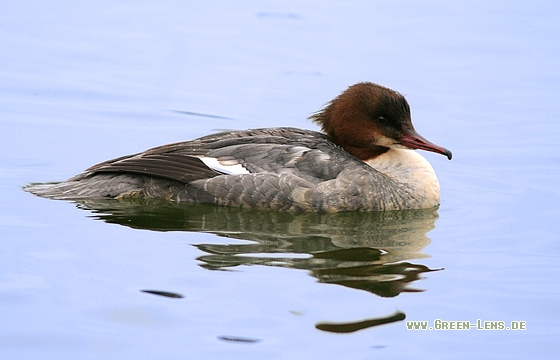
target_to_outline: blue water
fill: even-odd
[[[559,116],[560,6],[552,0],[519,4],[505,1],[457,3],[444,1],[260,2],[161,2],[115,1],[86,4],[55,2],[5,2],[0,4],[0,217],[0,359],[173,358],[251,359],[324,358],[556,358],[559,352],[560,270],[560,156],[555,148],[560,138]],[[416,129],[427,138],[453,151],[453,161],[432,153],[422,153],[433,164],[442,185],[442,204],[437,212],[393,216],[361,215],[347,217],[267,215],[203,207],[171,208],[155,204],[76,204],[37,198],[20,190],[26,183],[63,180],[96,163],[163,144],[195,138],[217,130],[285,126],[316,129],[306,118],[345,88],[358,81],[374,81],[407,95]],[[526,321],[526,331],[407,331],[406,320],[432,322],[436,320]],[[407,319],[343,334],[322,330],[320,324],[355,324],[365,320],[388,318],[401,312]],[[368,259],[357,259],[344,248],[368,253]],[[159,296],[142,290],[165,292]]]

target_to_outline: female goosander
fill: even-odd
[[[442,154],[451,159],[451,152],[428,141],[415,131],[411,121],[409,105],[401,94],[376,84],[365,82],[351,86],[310,118],[326,133],[283,127],[217,133],[189,141],[160,146],[140,153],[103,162],[62,183],[29,185],[25,190],[42,197],[67,200],[121,198],[163,198],[179,202],[197,202],[241,207],[284,211],[331,212],[354,210],[373,211],[431,208],[439,205],[440,195],[439,184],[433,169],[426,159],[410,149],[420,149]]]

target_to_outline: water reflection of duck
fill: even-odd
[[[191,231],[211,233],[224,237],[251,241],[250,243],[210,244],[194,245],[206,254],[198,258],[202,267],[212,270],[229,270],[242,265],[262,265],[306,270],[321,282],[364,290],[385,297],[392,297],[404,292],[416,291],[406,286],[419,279],[421,274],[432,270],[423,265],[412,263],[411,260],[425,258],[421,250],[431,242],[426,234],[434,227],[438,212],[434,209],[381,212],[306,213],[301,214],[243,209],[197,204],[175,204],[167,201],[153,200],[114,200],[81,200],[80,207],[93,211],[94,217],[110,223],[115,223],[135,228],[162,231]]]
[[[59,184],[39,184],[28,186],[26,190],[40,196],[56,199],[83,199],[132,197],[169,199],[180,202],[199,202],[250,208],[311,212],[333,212],[349,210],[371,211],[431,208],[439,204],[440,194],[438,181],[431,165],[420,155],[406,149],[421,149],[442,154],[451,159],[451,152],[426,140],[415,131],[411,121],[409,105],[402,95],[387,88],[371,83],[360,83],[350,87],[322,110],[311,116],[312,120],[321,126],[326,134],[292,128],[272,128],[218,133],[190,141],[157,147],[135,155],[122,157],[93,166],[81,174]]]

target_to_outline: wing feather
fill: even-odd
[[[205,165],[200,159],[196,157],[173,153],[140,155],[122,159],[114,162],[109,162],[91,167],[88,171],[94,173],[98,173],[117,172],[156,176],[186,183],[201,179],[211,178],[219,175],[223,175],[224,173],[214,170]]]
[[[81,176],[87,176],[98,173],[118,172],[161,177],[186,183],[226,174],[208,166],[199,158],[204,157],[216,158],[229,166],[239,164],[252,173],[271,173],[276,174],[293,173],[305,180],[314,183],[334,179],[350,164],[360,167],[368,166],[327,139],[326,135],[313,131],[290,128],[275,128],[228,132],[210,135],[191,141],[176,143],[153,148],[142,153],[110,160],[91,167]]]

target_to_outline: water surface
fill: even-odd
[[[555,358],[560,350],[558,342],[560,247],[559,243],[560,157],[555,149],[559,139],[559,4],[549,1],[520,4],[480,1],[458,4],[442,1],[420,2],[309,2],[98,2],[82,5],[54,1],[31,4],[7,2],[0,5],[0,181],[1,201],[0,304],[3,311],[0,333],[0,358],[202,358],[225,359],[254,358],[280,359],[293,358]],[[283,126],[315,128],[306,118],[349,85],[359,81],[374,81],[404,93],[409,101],[415,126],[425,137],[454,151],[451,163],[437,154],[424,153],[436,170],[442,186],[442,204],[437,211],[374,214],[296,215],[150,203],[71,203],[37,198],[20,190],[28,182],[61,181],[98,162],[172,142],[191,139],[217,130]],[[525,331],[407,331],[406,320],[437,320],[527,321]]]

